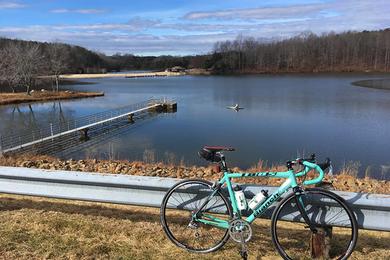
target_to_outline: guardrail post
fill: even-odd
[[[311,257],[314,259],[329,259],[329,253],[331,248],[330,241],[330,240],[332,236],[332,227],[320,227],[318,228],[317,229],[317,233],[315,234],[312,233],[311,238]]]

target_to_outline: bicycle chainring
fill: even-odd
[[[252,236],[252,229],[249,223],[245,221],[240,219],[237,219],[230,222],[229,229],[229,234],[233,241],[234,241],[238,243],[248,243]]]

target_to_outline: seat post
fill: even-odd
[[[221,160],[220,162],[221,166],[221,170],[224,172],[228,171],[227,165],[226,163],[224,154],[220,153],[219,154]]]

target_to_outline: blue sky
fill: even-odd
[[[210,52],[215,41],[231,40],[240,35],[263,39],[283,39],[308,31],[319,34],[332,31],[339,32],[350,30],[372,30],[390,27],[390,0],[345,0],[341,1],[329,0],[263,0],[259,1],[249,0],[234,1],[230,0],[163,1],[147,0],[128,1],[120,0],[69,0],[65,1],[51,0],[0,0],[0,37],[4,37],[53,42],[57,41],[80,45],[89,49],[109,54],[118,53],[131,53],[139,55],[155,55],[170,54],[175,55],[202,54]]]

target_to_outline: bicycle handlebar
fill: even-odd
[[[325,173],[324,175],[324,170],[325,170],[331,166],[331,160],[328,158],[325,159],[327,160],[323,163],[316,164],[315,161],[315,156],[313,153],[310,158],[306,159],[298,159],[294,161],[289,161],[287,165],[291,167],[292,165],[299,164],[305,166],[304,170],[300,172],[296,173],[296,177],[300,177],[305,175],[311,170],[316,170],[319,174],[320,175],[316,178],[311,180],[306,180],[302,183],[305,185],[311,185],[319,183],[323,180]]]
[[[306,174],[312,169],[316,170],[319,174],[320,175],[316,178],[310,180],[306,180],[302,183],[305,185],[311,185],[319,183],[323,180],[324,176],[324,173],[320,166],[314,163],[306,161],[302,161],[302,165],[306,166],[305,167],[305,170],[302,172],[306,172],[303,174]]]

